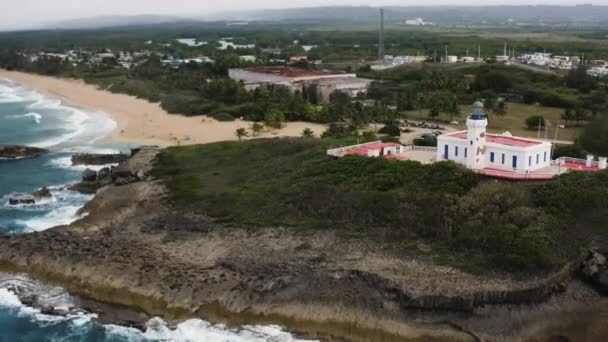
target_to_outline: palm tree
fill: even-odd
[[[264,127],[264,125],[258,122],[254,122],[251,126],[250,129],[252,133],[253,136],[256,137],[263,131]]]
[[[315,137],[314,136],[314,132],[309,128],[305,128],[302,132],[302,137],[307,138]]]
[[[238,128],[237,130],[236,128],[235,134],[239,140],[239,141],[243,140],[241,139],[248,136],[247,130],[244,128]]]

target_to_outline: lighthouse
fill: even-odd
[[[486,167],[485,153],[486,145],[486,129],[488,122],[487,117],[483,111],[483,105],[479,100],[473,104],[471,112],[467,120],[467,146],[465,148],[465,162],[467,167],[471,169],[482,169]]]

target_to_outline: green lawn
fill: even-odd
[[[488,131],[496,133],[500,133],[508,131],[517,136],[522,136],[536,138],[538,133],[537,130],[528,130],[525,125],[526,118],[533,115],[541,115],[551,122],[552,127],[546,136],[552,140],[555,136],[555,129],[557,121],[560,120],[564,109],[535,105],[508,103],[508,113],[504,116],[490,115]],[[428,115],[428,110],[422,110],[408,111],[405,114],[408,119],[418,120],[436,121],[445,123],[454,120],[460,122],[459,128],[465,129],[465,114],[471,111],[469,107],[464,106],[461,110],[463,114],[459,117],[452,117],[442,112],[436,120],[432,120]],[[558,130],[558,140],[562,140],[573,141],[581,131],[581,127],[568,127]],[[544,136],[544,130],[541,134],[542,139]]]

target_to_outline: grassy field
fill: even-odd
[[[538,134],[538,130],[530,130],[526,128],[525,123],[526,118],[533,115],[542,115],[552,124],[552,128],[547,132],[547,136],[550,140],[555,138],[555,129],[557,121],[560,120],[564,109],[533,105],[510,103],[508,105],[508,111],[505,116],[491,115],[489,119],[488,131],[495,133],[501,133],[505,131],[510,131],[513,135],[536,138]],[[558,140],[569,141],[575,140],[582,128],[578,127],[566,127],[558,130]],[[449,122],[453,120],[461,122],[458,128],[465,129],[464,122],[466,117],[465,114],[471,110],[467,107],[461,108],[462,116],[452,118],[444,113],[440,114],[436,121],[444,122]],[[428,110],[414,111],[405,112],[407,119],[432,121],[428,115]],[[544,138],[544,129],[539,137]]]

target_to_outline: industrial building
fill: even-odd
[[[276,67],[257,67],[241,69],[229,69],[229,77],[234,80],[243,82],[247,90],[253,90],[265,84],[270,84],[281,85],[287,87],[293,91],[303,92],[305,88],[309,90],[316,89],[319,102],[324,103],[328,102],[331,94],[337,91],[342,92],[353,97],[366,93],[371,80],[359,78],[353,73],[347,73],[325,70],[308,70],[291,67],[280,66]]]

